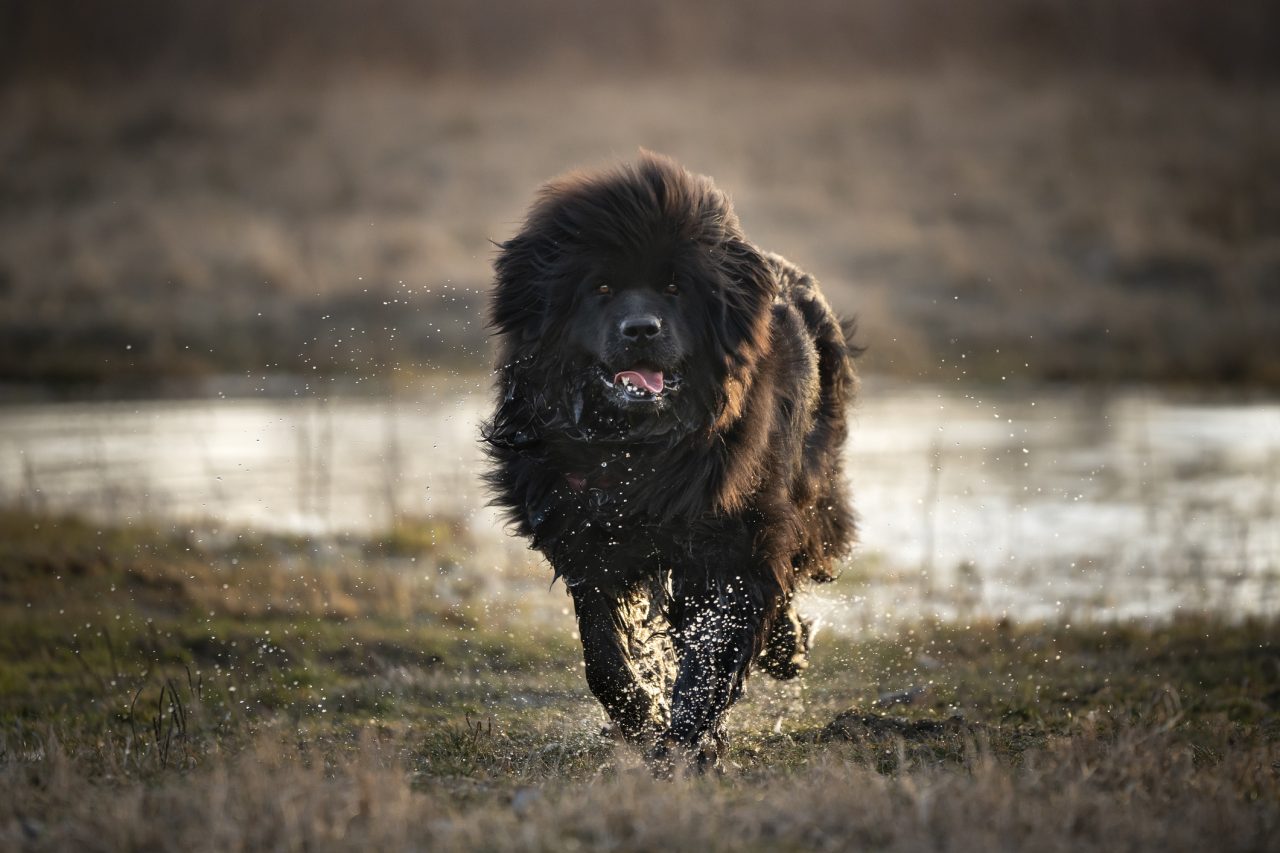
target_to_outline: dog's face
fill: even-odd
[[[634,169],[563,180],[546,186],[521,233],[501,247],[491,321],[503,338],[503,362],[521,365],[525,376],[536,375],[542,399],[560,407],[575,427],[585,420],[621,422],[635,434],[669,434],[676,426],[701,427],[714,420],[731,394],[735,375],[749,372],[754,355],[767,345],[767,315],[776,285],[763,259],[742,237],[729,202],[707,179],[692,175],[665,159],[648,156]]]
[[[706,330],[697,327],[697,316],[704,314],[699,303],[704,284],[698,281],[674,245],[651,245],[642,249],[588,252],[583,255],[577,298],[566,316],[563,339],[573,357],[586,362],[604,404],[635,412],[648,411],[658,413],[668,408],[683,390],[686,375],[708,359]]]

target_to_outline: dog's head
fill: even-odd
[[[519,235],[503,244],[496,262],[497,282],[491,308],[491,323],[502,339],[501,363],[538,380],[540,395],[565,407],[575,425],[584,418],[611,418],[652,431],[660,423],[706,426],[749,384],[750,370],[768,344],[768,314],[777,286],[774,274],[756,249],[745,240],[728,198],[707,178],[689,173],[671,160],[645,152],[636,164],[603,173],[572,174],[544,186]]]

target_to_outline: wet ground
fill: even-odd
[[[1142,388],[1106,393],[1075,388],[954,390],[869,380],[854,415],[848,467],[862,524],[862,547],[841,582],[814,592],[806,606],[835,629],[858,630],[925,616],[1073,620],[1169,615],[1179,611],[1275,615],[1280,606],[1280,403],[1199,401]],[[488,405],[483,388],[456,385],[447,390],[375,396],[233,398],[7,405],[0,409],[0,502],[119,520],[163,521],[318,535],[385,530],[395,518],[441,514],[466,518],[475,540],[474,568],[521,582],[550,580],[532,554],[502,530],[477,478],[482,463],[476,428]]]

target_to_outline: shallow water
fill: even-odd
[[[849,469],[862,522],[862,545],[844,580],[811,594],[805,606],[836,629],[856,630],[923,616],[1079,619],[1169,615],[1179,611],[1275,614],[1280,608],[1280,403],[1187,402],[1142,389],[1102,395],[1078,389],[963,391],[869,381],[854,415]],[[481,390],[457,390],[408,398],[162,400],[11,405],[0,408],[0,502],[69,510],[112,519],[153,519],[316,534],[385,529],[395,516],[447,513],[468,517],[478,544],[475,565],[510,578],[550,577],[521,544],[504,533],[477,480],[481,459],[476,435],[488,398]]]

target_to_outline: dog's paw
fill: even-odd
[[[790,606],[773,624],[766,646],[757,659],[757,664],[765,673],[778,680],[790,680],[799,676],[809,666],[808,657],[813,631],[810,621],[800,617]]]
[[[646,755],[646,761],[656,778],[669,779],[681,776],[711,773],[722,774],[724,770],[723,757],[727,752],[727,740],[723,734],[705,734],[694,746],[686,743],[668,733],[660,738]]]

